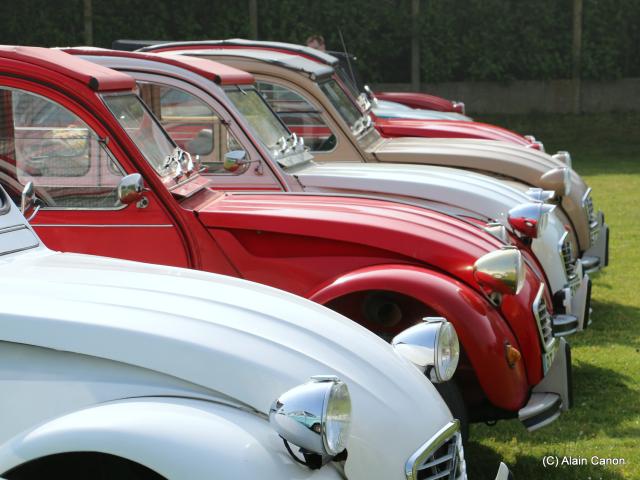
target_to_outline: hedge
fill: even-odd
[[[571,75],[572,0],[421,0],[421,11],[419,16],[422,80],[426,82],[469,80],[509,81],[513,80],[567,78]],[[408,82],[410,77],[411,0],[320,0],[258,0],[258,28],[260,38],[301,43],[312,33],[325,35],[329,49],[342,49],[339,31],[343,34],[347,49],[358,56],[364,78],[370,82]],[[93,0],[94,45],[108,47],[114,39],[123,38],[173,40],[249,36],[248,0]],[[640,76],[640,0],[584,0],[582,78],[605,80]],[[0,43],[54,46],[83,44],[83,1],[13,0],[0,4]]]

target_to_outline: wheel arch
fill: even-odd
[[[393,292],[414,298],[454,324],[462,345],[486,397],[497,407],[515,412],[524,405],[529,395],[529,387],[525,368],[522,360],[512,368],[507,364],[505,356],[505,341],[519,349],[517,338],[499,312],[480,294],[468,286],[442,272],[412,265],[390,264],[365,268],[344,274],[325,283],[309,294],[308,298],[329,307],[335,306],[337,301],[357,292],[378,291]]]

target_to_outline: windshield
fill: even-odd
[[[255,88],[235,87],[226,90],[226,94],[231,101],[248,122],[264,145],[270,149],[274,149],[282,139],[290,137],[290,132],[284,125],[276,114],[271,110],[262,97]]]
[[[331,79],[318,85],[325,94],[344,120],[348,125],[362,147],[366,148],[378,137],[373,132],[373,123],[368,113],[361,110],[352,102],[348,95],[336,80]]]
[[[340,86],[334,79],[332,79],[320,84],[320,87],[327,96],[333,105],[338,111],[341,116],[345,121],[349,125],[353,128],[354,124],[360,120],[363,114],[349,98],[348,96]]]
[[[139,149],[146,159],[160,176],[178,178],[183,174],[183,152],[176,146],[153,116],[147,109],[136,94],[118,94],[116,95],[103,95],[103,100],[123,128]]]

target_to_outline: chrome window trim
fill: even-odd
[[[430,456],[447,441],[459,432],[459,421],[456,419],[446,425],[435,434],[416,451],[407,461],[405,465],[405,475],[407,480],[417,480],[418,467]]]

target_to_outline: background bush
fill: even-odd
[[[469,80],[508,81],[518,79],[538,79],[568,78],[571,72],[572,0],[422,0],[420,17],[422,80],[426,82]],[[258,0],[258,27],[260,38],[301,43],[312,33],[325,35],[329,49],[341,49],[339,30],[343,33],[349,51],[358,55],[365,80],[372,82],[409,82],[410,76],[411,0]],[[94,45],[108,47],[114,39],[123,38],[173,40],[236,37],[246,37],[250,34],[248,0],[93,0]],[[640,76],[640,0],[584,0],[582,77],[601,80]],[[0,6],[0,43],[54,46],[83,44],[83,1],[22,0],[2,2]]]

